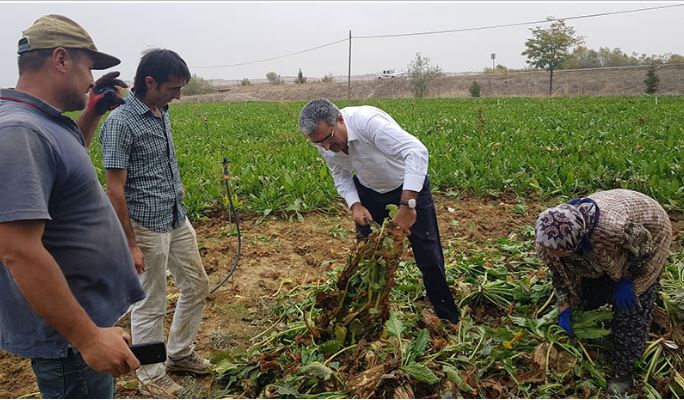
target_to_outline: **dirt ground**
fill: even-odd
[[[346,211],[341,209],[336,215],[306,214],[304,221],[280,219],[261,220],[257,217],[241,217],[242,249],[240,263],[235,273],[227,283],[210,296],[206,306],[203,321],[196,343],[197,352],[207,357],[217,350],[238,347],[248,347],[250,338],[267,328],[259,324],[260,315],[266,314],[267,300],[278,292],[299,284],[325,279],[325,273],[342,263],[353,242],[353,224]],[[514,197],[498,198],[470,198],[462,199],[440,195],[435,196],[443,246],[462,246],[466,243],[479,243],[504,237],[519,231],[524,225],[532,225],[538,213],[546,207],[554,205],[552,201],[544,204],[530,200],[522,202]],[[216,285],[228,273],[235,250],[234,225],[230,224],[221,216],[195,222],[200,250],[212,285]],[[0,352],[0,398],[40,398],[29,361]],[[187,376],[173,376],[187,388],[182,397],[196,398],[211,396],[211,376],[198,379]],[[119,398],[140,398],[134,373],[117,379]],[[672,215],[676,249],[681,248],[683,240],[684,216]],[[175,292],[170,290],[169,299],[172,306],[175,301]],[[125,327],[128,323],[126,317],[120,324]]]

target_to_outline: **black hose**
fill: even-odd
[[[234,256],[231,268],[227,275],[208,293],[212,294],[229,280],[236,270],[240,258],[241,250],[241,234],[238,216],[233,203],[229,183],[230,177],[228,169],[228,161],[227,157],[223,157],[223,171],[224,175],[223,180],[228,201],[229,211],[228,219],[230,223],[231,217],[236,227],[237,250]]]

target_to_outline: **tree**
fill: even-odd
[[[655,67],[652,63],[647,71],[646,78],[644,82],[646,87],[644,92],[650,95],[654,95],[657,93],[659,82],[659,78],[656,73]]]
[[[331,72],[330,74],[326,74],[322,79],[321,77],[321,82],[334,82],[334,77]]]
[[[251,84],[250,80],[247,78],[243,78],[243,80],[241,82],[241,86],[250,86]]]
[[[301,68],[300,68],[298,72],[297,78],[294,81],[294,83],[298,84],[302,84],[306,83],[307,79],[303,74]]]
[[[570,55],[570,49],[575,46],[583,44],[583,38],[575,36],[574,28],[566,26],[564,20],[559,20],[552,23],[547,30],[541,27],[531,28],[532,33],[532,37],[525,42],[526,50],[521,54],[527,56],[527,62],[531,67],[550,70],[549,95],[552,95],[553,81],[553,71],[565,61]],[[547,20],[553,20],[553,18],[547,18]]]
[[[572,52],[572,53],[563,63],[561,67],[563,69],[594,68],[603,67],[598,51],[582,46],[577,46]]]
[[[274,72],[270,72],[266,74],[266,78],[269,83],[275,85],[279,85],[283,83],[282,80],[281,76]]]
[[[479,98],[480,96],[480,92],[481,88],[477,81],[473,81],[473,82],[470,87],[469,90],[471,97],[474,97]]]
[[[677,54],[671,54],[667,62],[670,63],[684,63],[684,56]]]
[[[213,93],[216,91],[209,81],[205,79],[193,74],[191,78],[188,82],[183,88],[183,95],[192,95]]]
[[[409,75],[409,78],[415,97],[422,98],[427,92],[429,82],[435,78],[442,75],[441,70],[438,66],[431,66],[429,57],[423,57],[420,52],[416,52],[416,57],[408,66],[407,70]]]

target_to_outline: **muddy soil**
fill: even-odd
[[[280,290],[287,290],[296,285],[324,280],[326,273],[344,262],[354,238],[354,227],[347,211],[341,209],[335,214],[306,214],[303,221],[249,217],[241,218],[242,238],[242,253],[239,265],[233,276],[208,299],[195,350],[207,358],[218,349],[249,347],[251,338],[266,328],[260,321],[268,312],[269,300]],[[538,213],[546,207],[554,205],[553,201],[541,203],[535,200],[520,200],[515,197],[493,198],[458,198],[441,195],[435,195],[443,246],[457,248],[498,239],[518,232],[526,225],[532,225]],[[236,246],[234,227],[223,217],[217,216],[206,220],[194,222],[198,236],[198,242],[205,266],[213,287],[225,277],[231,266]],[[0,352],[0,398],[40,398],[39,392],[28,360]],[[212,397],[212,376],[200,378],[174,375],[175,379],[187,388],[181,397],[193,398]],[[124,398],[140,398],[135,375],[130,374],[117,380],[118,396]],[[672,214],[676,251],[683,245],[684,217]],[[171,308],[175,303],[176,291],[171,287],[168,298]],[[119,322],[121,326],[128,327],[128,317]],[[166,327],[171,321],[168,315]]]

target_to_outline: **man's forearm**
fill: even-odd
[[[21,251],[14,252],[2,260],[25,298],[39,316],[64,337],[77,349],[94,336],[97,329],[96,325],[73,295],[62,272],[53,257],[41,246],[23,247]]]
[[[92,110],[85,109],[81,113],[75,122],[83,134],[86,148],[89,148],[98,124],[102,116],[97,114]]]
[[[127,205],[124,194],[119,191],[114,191],[108,190],[107,194],[124,231],[130,248],[131,247],[137,244],[134,232],[131,224]]]

